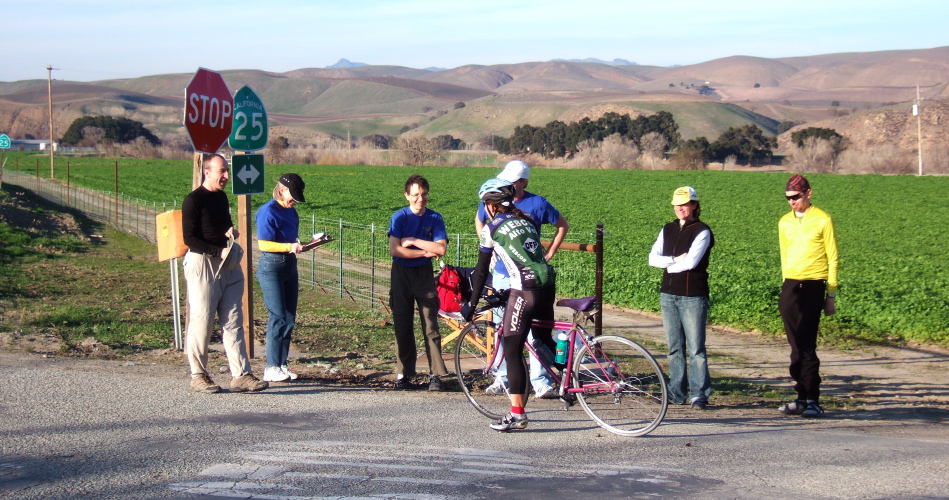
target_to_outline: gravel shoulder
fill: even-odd
[[[896,437],[949,441],[949,350],[932,347],[863,347],[848,350],[830,348],[820,349],[824,394],[846,403],[829,411],[821,421],[822,428]],[[44,350],[36,338],[0,332],[0,364],[10,366],[41,366],[56,370],[115,373],[135,377],[179,378],[185,391],[188,378],[187,363],[183,353],[171,349],[152,351],[116,359],[96,356],[94,344],[88,357],[60,356],[52,343]],[[716,375],[734,377],[750,383],[789,387],[791,382],[787,374],[788,349],[783,340],[764,338],[757,334],[716,327],[707,332],[711,368]],[[754,401],[737,404],[716,403],[714,393],[707,412],[695,412],[686,407],[671,406],[665,422],[685,424],[689,422],[741,422],[754,427],[770,428],[803,425],[802,418],[778,415],[772,401]],[[632,311],[609,308],[604,313],[604,333],[622,333],[661,345],[665,339],[658,316]],[[366,370],[358,372],[335,371],[326,366],[296,364],[295,369],[303,378],[373,391],[390,387],[391,374]],[[218,346],[212,346],[211,366],[223,367],[213,378],[223,387],[229,382],[225,359]],[[265,360],[259,355],[251,361],[255,372],[262,373]],[[532,400],[534,407],[560,404],[556,402]],[[424,397],[444,397],[440,394],[425,392]],[[28,341],[31,353],[22,349]],[[426,361],[420,359],[419,366],[426,366]]]

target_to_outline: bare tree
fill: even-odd
[[[401,151],[403,162],[405,165],[418,166],[431,162],[437,158],[440,152],[435,141],[420,135],[413,135],[409,136],[400,136],[394,140],[395,146],[390,143],[390,149],[397,149]]]
[[[847,140],[840,136],[833,136],[828,139],[812,136],[804,139],[802,145],[796,148],[794,153],[786,163],[789,170],[797,172],[807,172],[836,173],[840,154],[847,148]]]
[[[99,127],[91,126],[87,126],[82,128],[82,138],[78,144],[81,147],[97,147],[105,135],[105,130]]]
[[[680,148],[672,160],[672,165],[677,170],[705,170],[709,162],[701,150],[692,148]]]
[[[639,156],[639,151],[635,144],[622,138],[620,134],[614,134],[597,143],[591,139],[578,143],[578,151],[567,164],[575,168],[626,169],[636,168],[636,161]]]
[[[289,155],[288,151],[289,147],[289,142],[287,138],[282,136],[278,136],[270,139],[268,142],[268,154],[270,163],[277,164],[286,163],[289,159]]]
[[[722,170],[733,170],[737,164],[737,155],[730,155],[725,158],[723,165]]]
[[[666,147],[668,143],[666,138],[657,132],[650,132],[642,137],[640,140],[640,145],[643,155],[651,157],[656,159],[663,158]]]

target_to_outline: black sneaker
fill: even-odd
[[[821,406],[816,402],[808,402],[805,409],[801,413],[802,418],[817,418],[823,416],[824,412]]]
[[[439,376],[434,375],[430,377],[430,382],[428,388],[429,391],[434,392],[443,392],[443,387],[442,382]]]
[[[509,413],[509,414],[498,421],[489,425],[494,430],[501,432],[508,432],[511,430],[519,430],[526,429],[528,422],[526,415],[521,418],[514,417],[514,415]]]
[[[395,390],[415,390],[419,389],[419,385],[412,383],[408,377],[404,377],[397,380],[394,386]]]
[[[708,405],[707,400],[699,398],[694,398],[691,403],[691,408],[698,410],[706,410]]]

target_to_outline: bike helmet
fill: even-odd
[[[514,185],[509,181],[503,179],[493,178],[485,182],[479,190],[479,198],[486,203],[499,203],[503,205],[507,205],[513,202],[516,189]]]

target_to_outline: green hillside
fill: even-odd
[[[379,85],[357,80],[349,80],[336,83],[302,108],[298,113],[309,116],[341,116],[371,114],[392,114],[423,113],[425,108],[442,109],[451,106],[446,101],[430,98],[408,89]]]

